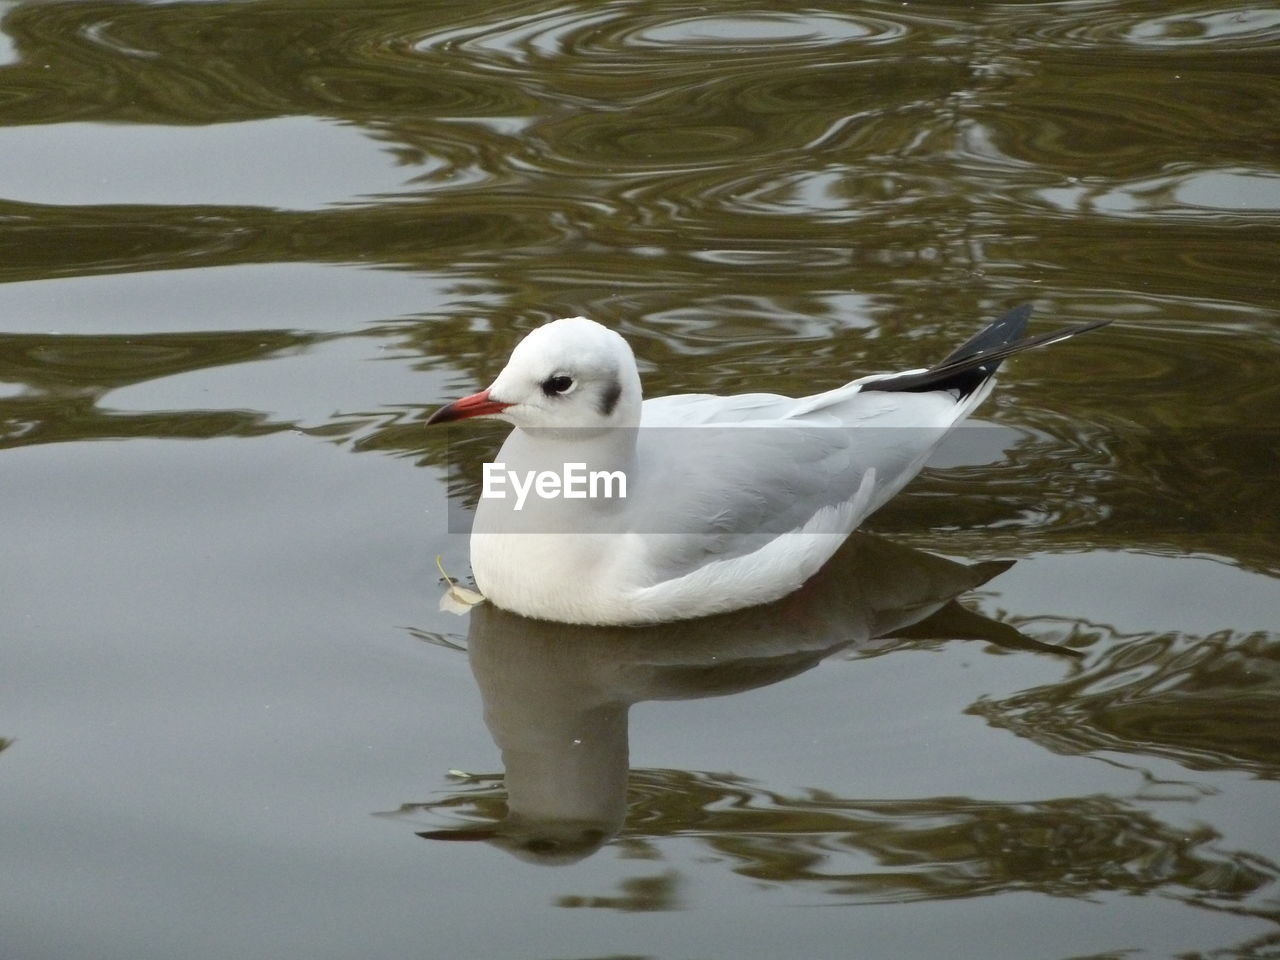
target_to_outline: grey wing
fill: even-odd
[[[630,532],[664,534],[648,538],[644,550],[657,574],[676,578],[714,560],[729,560],[755,552],[775,538],[805,527],[822,511],[838,510],[845,534],[896,493],[921,467],[938,441],[980,396],[960,405],[947,393],[862,392],[861,385],[876,378],[865,378],[823,394],[797,399],[765,394],[734,396],[685,395],[646,401],[638,443],[643,482],[630,514]]]
[[[823,508],[837,508],[855,498],[868,467],[859,465],[854,430],[840,428],[744,424],[641,430],[638,449],[645,482],[631,494],[630,533],[652,534],[644,540],[650,573],[658,580],[679,577],[713,560],[730,559],[752,553],[776,537],[802,528]]]

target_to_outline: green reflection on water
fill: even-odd
[[[1103,892],[1157,893],[1224,910],[1252,902],[1251,910],[1270,916],[1263,894],[1280,878],[1280,866],[1249,852],[1222,850],[1219,833],[1204,827],[1194,831],[1164,822],[1130,799],[1096,796],[1021,803],[954,797],[890,800],[848,800],[817,789],[798,794],[779,794],[741,777],[720,773],[645,769],[632,772],[628,828],[618,840],[625,857],[663,861],[663,841],[688,837],[717,853],[734,873],[772,884],[804,884],[827,897],[846,902],[877,903],[973,897],[1020,890],[1084,898]],[[401,812],[445,813],[483,822],[503,815],[505,794],[501,787],[482,783],[444,801],[406,806]]]

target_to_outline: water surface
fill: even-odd
[[[1250,2],[720,3],[127,2],[0,2],[0,586],[6,683],[0,705],[6,958],[808,956],[1266,957],[1280,949],[1280,727],[1278,416],[1280,412],[1280,128],[1276,124],[1280,15]],[[846,577],[749,620],[626,635],[540,627],[490,611],[442,614],[436,557],[465,577],[466,539],[448,532],[449,503],[468,510],[479,474],[450,484],[449,459],[479,465],[502,432],[422,429],[436,404],[487,384],[523,332],[556,315],[589,314],[632,340],[649,393],[811,390],[940,357],[998,311],[1029,300],[1039,327],[1113,318],[1107,330],[1013,362],[976,422],[867,527],[878,539],[851,555]]]

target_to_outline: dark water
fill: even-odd
[[[1275,495],[1280,465],[1280,12],[1249,2],[468,4],[262,0],[236,3],[0,2],[0,620],[4,654],[0,954],[7,959],[201,957],[1271,957],[1280,955],[1280,514]],[[1041,328],[1110,317],[1107,330],[1014,362],[971,430],[872,522],[826,579],[787,603],[743,619],[621,633],[548,628],[481,607],[464,619],[439,611],[438,553],[452,574],[467,573],[466,539],[447,533],[448,501],[471,503],[475,485],[447,483],[449,456],[479,464],[499,435],[422,429],[427,410],[489,382],[522,332],[551,317],[583,313],[618,327],[637,349],[648,393],[812,390],[940,356],[1001,308],[1034,301]]]

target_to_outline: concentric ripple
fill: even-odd
[[[1251,4],[1238,3],[1224,8],[1223,4],[1206,4],[1202,10],[1187,10],[1151,16],[1144,11],[1107,9],[1111,4],[1101,4],[1094,15],[1084,18],[1042,16],[1034,28],[1034,36],[1057,45],[1067,44],[1092,47],[1107,45],[1135,48],[1172,49],[1266,47],[1280,46],[1280,11]]]
[[[736,51],[754,46],[806,48],[850,42],[883,42],[901,38],[908,30],[904,24],[878,19],[816,13],[788,14],[771,11],[745,12],[736,16],[710,15],[647,25],[633,29],[624,35],[630,45],[669,51],[687,51],[693,48],[706,52]]]
[[[645,15],[624,6],[614,5],[603,10],[591,7],[563,9],[554,13],[466,25],[419,38],[411,45],[416,52],[426,54],[459,54],[497,66],[513,67],[548,60],[587,63],[610,70],[651,70],[654,55],[679,59],[700,59],[710,55],[733,58],[791,58],[798,53],[848,45],[882,44],[902,39],[911,31],[907,21],[824,12],[796,13],[746,9],[730,13],[707,14],[702,7],[697,14],[682,16],[664,12]]]

